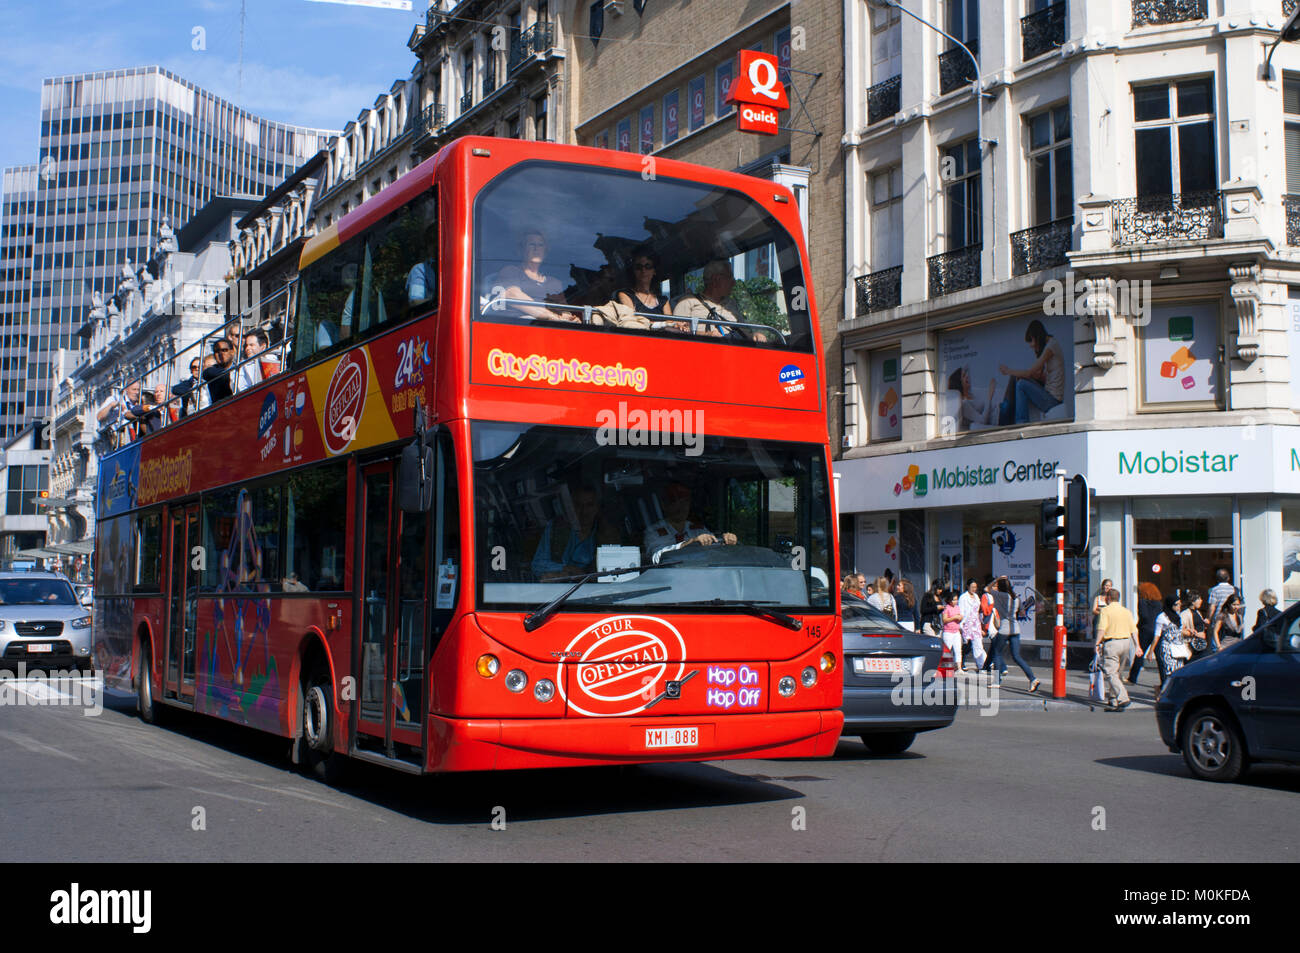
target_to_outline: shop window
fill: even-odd
[[[1132,548],[1138,588],[1150,598],[1156,598],[1149,587],[1154,587],[1161,598],[1195,589],[1204,596],[1215,583],[1218,569],[1226,569],[1235,580],[1231,500],[1227,498],[1170,498],[1140,498],[1133,503],[1134,541]]]
[[[1289,605],[1300,600],[1300,506],[1282,506],[1282,524],[1283,536],[1282,559],[1283,563],[1282,570],[1283,587],[1280,596],[1282,605]]]
[[[1151,319],[1139,332],[1142,409],[1161,409],[1173,403],[1189,409],[1220,409],[1223,403],[1220,306],[1213,302],[1176,303],[1153,306],[1148,303]]]

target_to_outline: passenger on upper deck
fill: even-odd
[[[709,262],[703,270],[703,286],[700,292],[683,295],[674,303],[672,312],[675,316],[720,322],[743,322],[744,311],[731,295],[735,280],[731,265],[725,261],[716,259]],[[700,324],[698,333],[710,336],[724,337],[738,332],[716,324]]]
[[[515,303],[524,300],[565,304],[560,280],[543,272],[542,267],[547,251],[546,237],[536,229],[524,232],[521,241],[522,263],[518,266],[506,266],[497,274],[496,285],[503,288],[498,297],[511,300],[492,304],[488,307],[501,307],[540,319],[574,323],[580,320],[576,315],[542,306]]]

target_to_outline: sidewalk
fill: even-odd
[[[1030,664],[1041,682],[1036,694],[1028,693],[1028,682],[1018,668],[1011,667],[1002,682],[998,697],[998,711],[1066,710],[1087,711],[1091,705],[1097,714],[1104,714],[1104,705],[1088,701],[1089,671],[1070,669],[1066,671],[1066,696],[1062,699],[1052,698],[1052,670],[1050,663]],[[1122,714],[1137,712],[1148,714],[1154,710],[1155,691],[1159,684],[1158,670],[1153,662],[1142,669],[1137,685],[1126,684],[1132,704]],[[966,681],[965,708],[981,708],[980,693],[988,694],[989,676],[968,671],[957,676]],[[976,678],[982,683],[977,691]]]

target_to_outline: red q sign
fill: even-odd
[[[778,61],[776,55],[750,50],[741,50],[738,55],[735,78],[726,97],[726,103],[733,104],[762,106],[777,110],[789,109],[789,101],[784,85],[779,79]]]

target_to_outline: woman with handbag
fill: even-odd
[[[1208,623],[1203,613],[1204,599],[1197,590],[1188,590],[1182,602],[1185,607],[1182,613],[1183,631],[1188,634],[1184,636],[1192,653],[1191,658],[1185,661],[1194,661],[1209,654],[1209,643],[1207,637]]]
[[[879,576],[876,581],[873,593],[867,597],[867,601],[892,619],[897,621],[899,617],[898,609],[891,591],[890,580],[884,576]]]
[[[1164,599],[1164,610],[1156,617],[1154,640],[1147,654],[1154,654],[1157,662],[1160,676],[1160,685],[1156,692],[1157,699],[1168,677],[1180,668],[1191,657],[1191,649],[1184,640],[1184,636],[1190,634],[1190,630],[1184,629],[1184,623],[1180,613],[1180,600],[1173,595]]]

